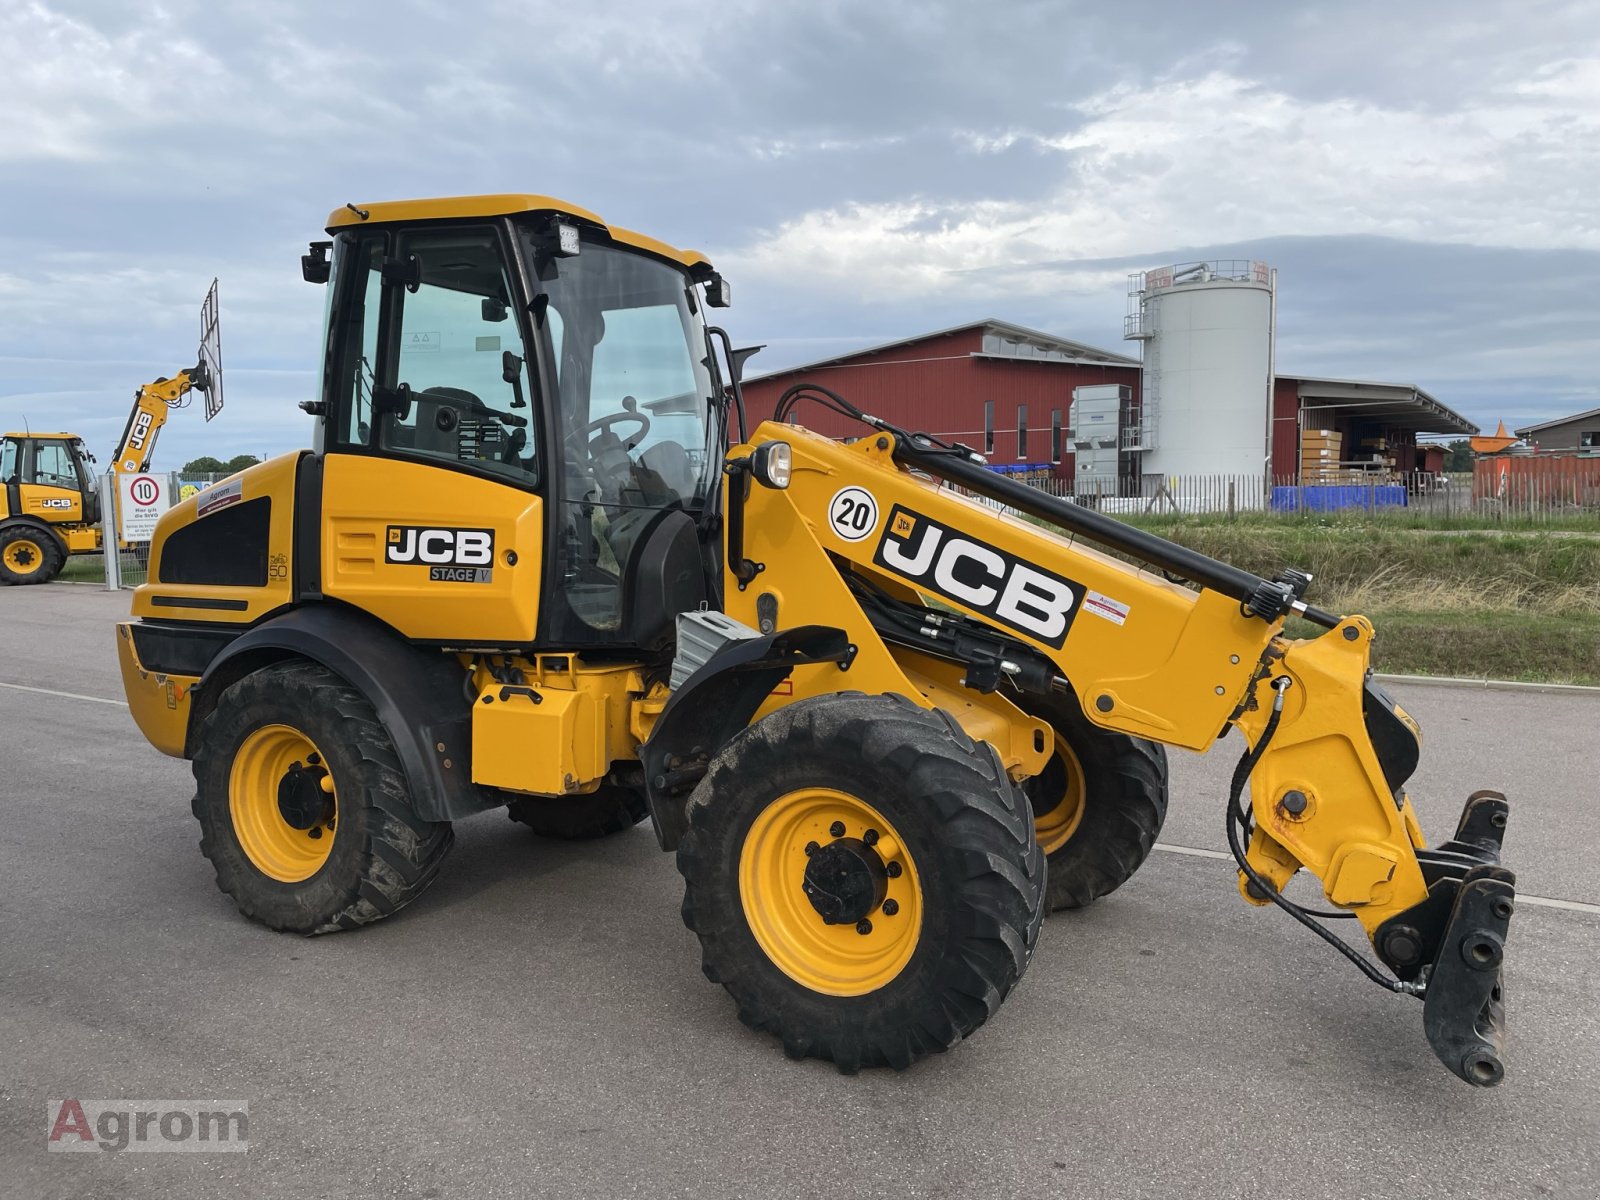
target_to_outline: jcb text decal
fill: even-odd
[[[1083,587],[994,547],[972,539],[921,514],[895,506],[873,556],[875,563],[925,589],[979,612],[1020,633],[1059,649],[1083,598]]]
[[[135,418],[128,440],[130,448],[143,451],[149,430],[153,422],[152,414],[141,410]]]
[[[440,582],[491,583],[494,552],[494,534],[492,530],[411,526],[387,526],[385,560],[392,564],[428,566],[430,580]]]

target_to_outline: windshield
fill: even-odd
[[[555,261],[556,276],[543,284],[549,301],[545,316],[555,358],[559,419],[567,457],[585,477],[583,493],[606,503],[659,508],[675,503],[698,508],[716,478],[717,454],[713,408],[713,384],[706,362],[708,352],[702,319],[690,302],[691,283],[682,271],[637,253],[586,243],[580,255]]]
[[[578,255],[555,259],[543,256],[531,236],[529,250],[539,267],[544,291],[533,307],[549,337],[556,384],[556,414],[562,472],[557,559],[561,573],[561,595],[571,614],[553,617],[550,628],[561,638],[607,641],[621,630],[623,590],[632,558],[650,529],[670,509],[698,512],[705,506],[720,475],[719,425],[706,336],[689,277],[682,270],[643,254],[585,241]]]

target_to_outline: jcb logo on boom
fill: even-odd
[[[385,562],[403,565],[421,565],[430,567],[430,579],[451,582],[490,582],[494,551],[494,534],[492,530],[409,526],[387,526]]]
[[[153,421],[151,413],[141,411],[136,416],[128,441],[131,448],[137,450],[144,450],[147,436]]]
[[[927,517],[896,506],[875,551],[873,562],[931,591],[993,618],[997,623],[1059,649],[1083,598],[1083,587],[991,546],[971,539]]]

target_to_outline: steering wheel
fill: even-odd
[[[630,395],[623,398],[623,411],[606,414],[569,433],[566,440],[583,447],[593,440],[596,434],[610,429],[612,425],[629,421],[637,423],[639,428],[631,440],[636,441],[650,431],[651,423],[649,416],[638,411],[636,399]],[[631,439],[618,439],[627,445]]]

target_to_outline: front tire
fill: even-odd
[[[55,578],[63,567],[65,559],[53,536],[21,524],[0,530],[0,585],[26,585],[46,583]]]
[[[689,800],[689,825],[676,859],[686,882],[682,917],[701,942],[704,974],[730,992],[746,1025],[778,1036],[789,1056],[831,1059],[844,1073],[883,1064],[903,1069],[926,1054],[947,1050],[990,1018],[1029,965],[1043,914],[1044,860],[1033,836],[1030,809],[991,747],[973,741],[949,715],[920,708],[903,697],[845,693],[797,701],[745,730],[719,753]]]
[[[1035,832],[1049,862],[1048,905],[1050,911],[1081,908],[1113,891],[1129,879],[1148,857],[1164,822],[1168,803],[1168,766],[1164,748],[1158,744],[1101,729],[1089,722],[1071,696],[1027,705],[1034,716],[1051,723],[1056,735],[1056,751],[1047,768],[1024,785],[1035,815]]]
[[[201,850],[215,867],[218,887],[233,898],[241,913],[275,930],[311,935],[353,928],[389,916],[416,898],[433,880],[454,840],[451,825],[416,818],[405,778],[392,742],[368,699],[319,664],[297,661],[267,666],[229,686],[201,727],[193,769],[198,789],[192,807],[202,829]]]

